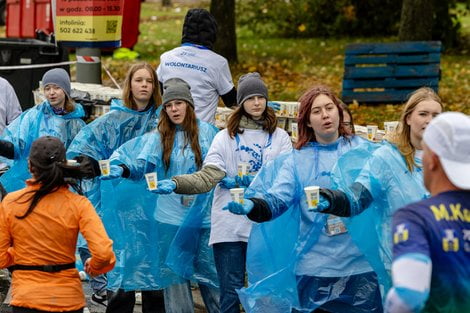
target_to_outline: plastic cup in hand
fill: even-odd
[[[66,163],[67,166],[72,166],[76,167],[80,166],[80,162],[79,164],[77,160],[67,160]]]
[[[244,202],[244,188],[232,188],[231,190],[230,188],[230,193],[232,200],[232,201],[236,202],[240,204],[243,204]]]
[[[238,163],[237,167],[238,171],[238,176],[241,177],[248,174],[248,172],[249,164],[244,162],[240,162],[242,163]]]
[[[319,192],[320,188],[319,186],[308,186],[304,188],[304,190],[306,197],[308,209],[310,211],[315,210],[317,207],[319,202],[320,196]]]
[[[157,182],[158,184],[157,173],[155,172],[150,172],[152,173],[147,173],[146,172],[145,177],[147,184],[149,190],[153,190],[157,189]]]
[[[367,136],[368,140],[373,141],[375,140],[378,128],[378,126],[374,125],[367,125]]]
[[[99,165],[102,176],[109,176],[110,172],[110,161],[108,160],[99,160]]]
[[[292,141],[297,142],[298,138],[298,124],[293,122],[291,125],[291,133]]]

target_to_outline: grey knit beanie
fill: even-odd
[[[190,91],[190,87],[188,83],[183,80],[179,78],[170,78],[164,82],[163,87],[163,105],[173,100],[186,100],[194,109],[194,102]]]
[[[268,100],[268,91],[266,86],[261,78],[260,74],[256,72],[252,72],[243,75],[239,78],[237,92],[237,104],[241,106],[244,102],[246,100],[251,97],[256,96],[261,96]]]
[[[42,85],[44,89],[47,85],[52,84],[59,86],[67,95],[70,99],[71,88],[70,77],[69,75],[64,69],[60,68],[55,68],[50,70],[45,73],[42,79]]]

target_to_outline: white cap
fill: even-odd
[[[428,147],[438,156],[446,174],[450,181],[457,187],[466,190],[470,190],[470,117],[462,113],[456,112],[447,112],[439,115],[429,123],[424,132],[423,140]]]

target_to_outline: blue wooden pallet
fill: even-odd
[[[426,86],[438,91],[438,85],[440,77],[440,69],[441,41],[421,41],[417,42],[348,44],[345,53],[345,68],[344,72],[342,98],[344,102],[350,103],[355,100],[361,103],[400,103],[405,102],[409,94],[420,87]]]

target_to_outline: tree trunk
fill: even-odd
[[[215,45],[214,50],[218,53],[227,58],[229,62],[234,63],[238,62],[237,55],[237,48],[235,14],[235,0],[211,0],[210,11],[217,21],[218,27],[217,39]]]
[[[171,0],[162,0],[162,6],[165,7],[170,7],[171,5]]]
[[[403,0],[401,15],[399,34],[399,41],[407,41],[432,40],[433,15],[433,0]]]

